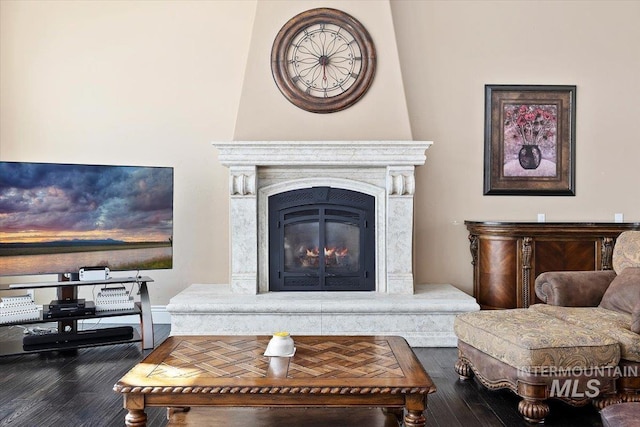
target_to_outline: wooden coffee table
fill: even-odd
[[[296,351],[293,357],[264,357],[263,353],[270,338],[266,336],[174,336],[169,338],[132,369],[114,385],[114,391],[123,394],[124,406],[128,411],[124,421],[127,426],[146,426],[145,408],[149,406],[165,406],[169,408],[188,408],[192,406],[280,407],[380,407],[393,413],[409,427],[424,426],[427,395],[436,391],[435,386],[408,344],[402,337],[388,336],[294,336]]]

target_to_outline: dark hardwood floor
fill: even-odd
[[[121,396],[112,391],[114,383],[145,356],[137,343],[82,349],[70,354],[60,353],[34,354],[0,358],[0,427],[10,427],[123,426],[125,413]],[[447,427],[492,426],[529,426],[517,412],[518,398],[507,390],[489,391],[475,381],[460,382],[453,369],[457,354],[456,348],[416,348],[415,351],[439,390],[428,398],[427,425]],[[597,410],[591,406],[574,408],[559,402],[551,401],[551,415],[546,420],[546,426],[579,427],[602,426]],[[147,408],[148,426],[167,426],[166,411],[162,408]],[[155,325],[156,345],[165,339],[170,332],[169,325]],[[3,338],[11,334],[21,334],[20,328],[0,328],[0,346]],[[235,425],[231,415],[229,421],[220,425]],[[287,424],[304,426],[308,424],[308,418],[306,422]]]

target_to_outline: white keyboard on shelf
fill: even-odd
[[[14,323],[23,321],[38,320],[40,317],[40,307],[37,306],[30,295],[20,295],[18,296],[5,296],[0,299],[0,324]]]
[[[122,287],[102,288],[98,294],[95,302],[96,312],[103,311],[130,310],[136,306],[133,298],[123,285]]]

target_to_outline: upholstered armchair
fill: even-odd
[[[617,238],[613,253],[613,270],[605,271],[565,272],[548,272],[540,274],[536,279],[535,286],[537,296],[547,304],[532,305],[532,308],[570,323],[616,339],[620,345],[620,365],[630,367],[626,373],[640,372],[640,231],[626,231]],[[640,380],[637,376],[626,378],[622,369],[621,376],[616,387],[623,401],[640,401]]]
[[[640,402],[640,231],[626,231],[619,236],[613,249],[613,271],[565,272],[547,272],[538,276],[535,283],[536,295],[547,304],[537,304],[525,309],[489,310],[458,315],[453,325],[458,339],[459,356],[455,368],[461,379],[468,379],[474,376],[485,386],[492,389],[508,388],[521,397],[517,410],[530,422],[543,422],[550,411],[546,399],[554,398],[576,406],[592,403],[600,409],[616,402]]]

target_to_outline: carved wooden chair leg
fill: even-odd
[[[613,394],[608,394],[601,396],[596,397],[591,400],[592,405],[597,409],[600,410],[607,406],[618,403],[622,403],[624,401],[623,396],[618,394],[612,393]]]
[[[632,393],[623,393],[621,396],[623,401],[626,402],[640,402],[640,393],[634,393],[630,392]]]
[[[524,398],[518,403],[518,410],[525,420],[532,423],[544,423],[544,418],[549,415],[550,410],[549,406],[544,402],[540,400]]]
[[[464,359],[458,358],[455,364],[454,368],[456,372],[459,376],[460,380],[468,380],[472,378],[474,374],[469,363]]]

